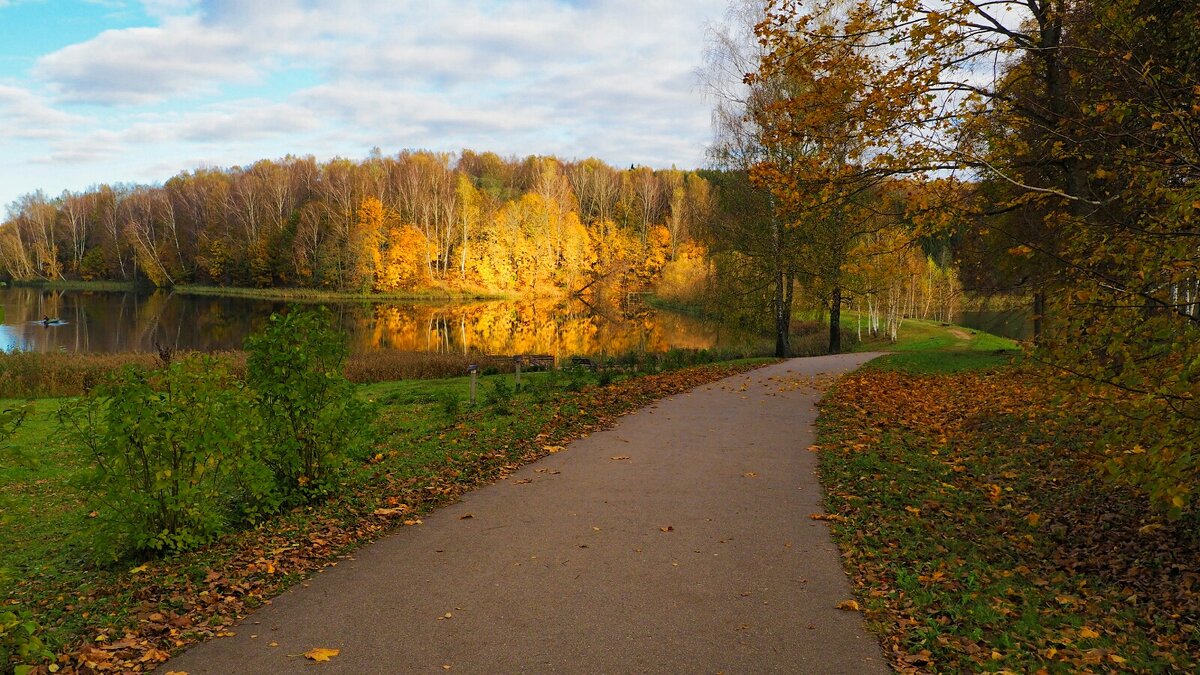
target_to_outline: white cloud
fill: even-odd
[[[104,32],[38,58],[28,81],[0,87],[0,140],[19,137],[35,151],[0,166],[0,186],[25,190],[34,177],[10,168],[20,161],[40,166],[47,191],[108,181],[164,179],[196,164],[234,165],[287,154],[356,157],[376,145],[391,153],[403,148],[494,150],[503,154],[556,154],[566,158],[596,156],[618,165],[697,166],[709,139],[709,106],[696,87],[694,71],[701,61],[705,25],[722,17],[727,0],[511,0],[428,0],[420,3],[385,0],[276,0],[268,3],[233,0],[141,0],[152,25]]]
[[[28,90],[19,87],[0,85],[0,139],[4,138],[22,140],[51,140],[64,138],[70,128],[86,123],[86,118],[66,113],[50,106],[42,99]]]
[[[106,31],[89,41],[69,46],[40,58],[34,69],[35,75],[49,83],[67,102],[132,105],[158,102],[176,95],[214,92],[217,85],[223,82],[252,82],[257,78],[256,53],[239,34],[205,27],[196,17],[167,18],[161,26]]]

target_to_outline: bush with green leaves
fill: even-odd
[[[332,487],[338,468],[344,461],[369,420],[368,408],[354,397],[355,387],[343,374],[348,351],[344,335],[334,328],[328,310],[306,311],[293,307],[289,312],[272,314],[262,332],[247,339],[247,383],[254,394],[257,409],[263,423],[262,436],[263,454],[289,503],[303,503]]]
[[[0,609],[0,671],[9,672],[19,675],[33,671],[37,664],[52,660],[54,656],[38,636],[38,627],[29,611],[14,605],[2,605]]]
[[[140,553],[174,552],[195,548],[215,538],[247,513],[246,505],[267,501],[273,485],[252,451],[253,417],[245,390],[218,360],[196,354],[156,372],[127,367],[87,395],[60,408],[60,421],[68,436],[85,451],[92,468],[80,483],[90,498],[106,548],[116,555],[128,548]]]
[[[485,401],[487,405],[492,406],[495,413],[499,415],[508,415],[512,413],[512,404],[514,396],[514,392],[512,386],[503,378],[497,378],[492,381],[492,385],[486,395]]]

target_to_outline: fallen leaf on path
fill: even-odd
[[[618,456],[614,456],[610,458],[611,460],[618,461],[624,460],[628,460],[631,458],[628,456],[620,455]]]
[[[314,648],[304,653],[304,657],[313,661],[320,662],[325,662],[340,654],[340,649],[318,648]]]
[[[544,448],[542,449],[550,453],[556,453],[562,451],[564,448],[564,446],[558,445],[547,445],[542,447]]]
[[[468,513],[463,515],[459,517],[460,520],[471,519],[474,517],[473,514]]]
[[[129,574],[136,574],[144,572],[148,569],[148,564],[144,564],[133,568],[129,570]]]
[[[815,520],[820,520],[834,522],[844,522],[847,520],[843,516],[836,514],[830,514],[814,513],[809,515],[810,519]]]
[[[388,508],[378,508],[373,513],[374,515],[387,516],[400,515],[405,513],[409,510],[405,505],[400,507]]]
[[[526,478],[524,479],[520,479],[515,481],[515,484],[527,484],[532,482],[532,479]]]
[[[838,609],[850,611],[859,611],[860,607],[856,600],[851,599],[843,601],[837,604],[836,607]]]
[[[755,472],[750,471],[752,472],[746,472],[742,474],[744,478],[745,477],[750,478],[756,477],[759,475]]]
[[[673,526],[664,526],[666,527],[661,527],[659,528],[661,532],[670,532],[674,530]]]

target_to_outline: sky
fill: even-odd
[[[568,160],[596,156],[615,166],[700,168],[711,136],[710,105],[698,80],[707,27],[722,22],[726,0],[0,0],[0,208],[39,188],[51,196],[104,183],[157,183],[198,166],[230,167],[289,155],[361,159],[377,146],[385,156],[406,149],[493,151],[505,156],[554,155]]]

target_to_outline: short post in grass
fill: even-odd
[[[470,364],[466,367],[470,376],[470,402],[473,407],[476,403],[476,385],[478,370],[479,369],[477,364]]]
[[[514,391],[519,391],[521,384],[521,363],[522,359],[521,355],[514,355],[515,375]]]

